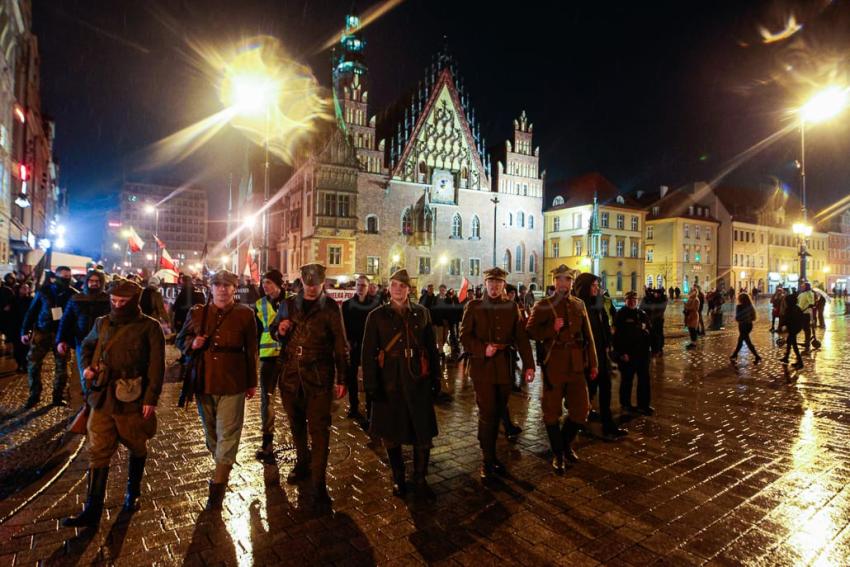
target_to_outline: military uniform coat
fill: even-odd
[[[465,351],[470,354],[469,363],[469,373],[473,381],[494,384],[509,384],[513,382],[514,367],[510,351],[512,347],[517,350],[522,361],[523,371],[534,368],[534,360],[524,321],[519,309],[515,302],[503,298],[494,299],[486,297],[470,301],[465,308],[460,328],[460,341]],[[500,350],[492,357],[485,357],[486,346],[491,343],[510,347]]]
[[[579,378],[584,379],[584,370],[599,367],[594,340],[585,306],[582,300],[575,297],[556,293],[537,302],[527,323],[527,330],[530,337],[543,343],[544,360],[543,365],[546,371],[546,378],[552,384],[560,384],[572,379]],[[566,322],[557,334],[554,329],[554,322],[559,316]]]
[[[383,305],[372,311],[367,318],[363,337],[362,358],[364,386],[372,399],[371,433],[395,444],[427,444],[438,432],[433,403],[433,393],[439,383],[440,373],[435,337],[428,309],[420,305],[408,302],[408,307],[403,314],[393,308],[391,304]],[[378,352],[385,349],[399,331],[402,335],[385,355],[383,368],[379,367]],[[425,355],[429,363],[429,375],[420,376],[420,352]],[[405,349],[412,349],[412,356],[408,358],[404,356]]]

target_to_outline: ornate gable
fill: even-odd
[[[392,172],[392,177],[410,182],[434,185],[431,200],[440,203],[457,203],[455,188],[479,190],[490,190],[490,180],[476,147],[475,141],[452,78],[450,70],[446,68],[442,70],[429,99],[413,130],[409,141],[404,148]]]

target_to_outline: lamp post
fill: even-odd
[[[160,211],[158,207],[152,204],[147,204],[145,207],[145,212],[148,214],[154,214],[155,220],[154,236],[158,241],[158,227],[159,215]],[[158,242],[155,242],[154,267],[153,271],[156,272],[159,267],[160,249]]]
[[[497,207],[500,201],[498,196],[494,196],[490,201],[494,204],[494,221],[493,244],[493,267],[497,267]]]

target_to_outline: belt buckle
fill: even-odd
[[[295,351],[296,356],[300,357],[303,356],[303,349],[300,345],[296,347],[296,353]]]
[[[405,348],[404,351],[404,357],[409,359],[413,357],[413,349],[411,348]]]

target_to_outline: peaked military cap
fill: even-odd
[[[553,278],[557,278],[559,276],[564,275],[572,279],[575,279],[575,271],[570,269],[566,265],[562,264],[557,267],[551,271]]]
[[[509,273],[502,269],[498,267],[494,267],[489,269],[484,272],[484,276],[485,280],[490,279],[500,280],[505,281]]]
[[[390,280],[395,280],[400,282],[410,287],[411,285],[410,278],[406,269],[399,269],[390,276]]]
[[[127,279],[121,279],[112,283],[109,287],[108,294],[120,297],[131,298],[141,294],[142,290],[141,286],[140,286],[134,282]]]
[[[238,285],[238,276],[232,272],[225,269],[223,269],[216,272],[211,279],[210,284],[213,285],[219,284],[220,285],[231,285],[235,287]]]
[[[300,271],[302,281],[304,285],[313,285],[324,284],[325,280],[326,269],[324,265],[317,263],[312,263],[301,266]]]

